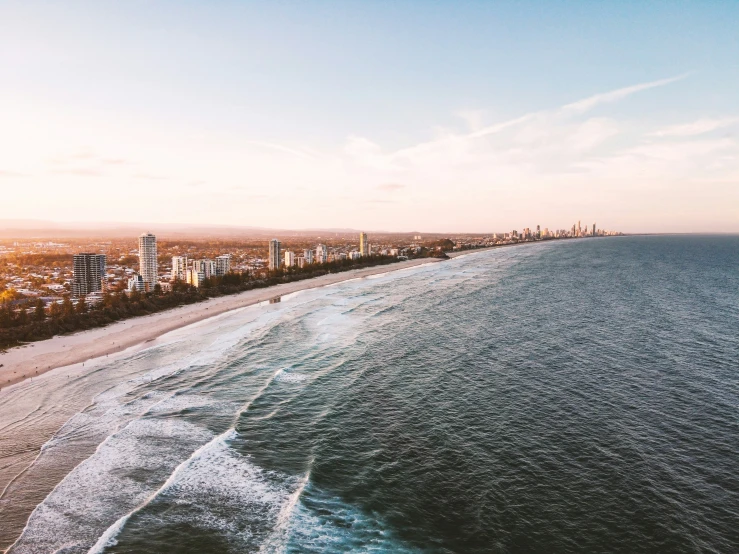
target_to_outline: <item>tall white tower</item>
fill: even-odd
[[[367,234],[361,231],[359,238],[360,256],[364,257],[369,255],[369,248]]]
[[[157,253],[157,244],[155,235],[150,233],[146,233],[139,236],[139,272],[143,279],[146,290],[153,290],[158,278]]]

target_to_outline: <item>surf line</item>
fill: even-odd
[[[235,427],[241,415],[249,409],[253,402],[260,398],[267,389],[284,370],[279,368],[257,392],[236,414],[230,428],[195,450],[188,458],[178,465],[160,488],[155,491],[138,506],[128,513],[121,517],[115,522],[101,535],[96,543],[88,550],[88,554],[102,554],[105,548],[116,544],[116,538],[124,528],[129,519],[146,507],[173,484],[181,473],[185,470],[207,450],[213,446],[226,443],[226,441],[237,436]]]

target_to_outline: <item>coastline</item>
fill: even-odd
[[[351,280],[405,269],[444,260],[438,258],[422,258],[362,269],[324,275],[319,277],[223,296],[141,317],[135,317],[117,322],[104,327],[87,330],[67,335],[59,335],[52,338],[12,348],[0,355],[0,390],[4,390],[27,379],[40,376],[57,368],[66,367],[96,359],[142,348],[162,335],[180,328],[241,308],[267,301],[276,297]]]

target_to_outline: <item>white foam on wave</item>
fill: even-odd
[[[309,377],[308,375],[299,373],[287,372],[283,370],[275,377],[275,382],[298,383],[306,381]]]
[[[136,506],[119,518],[104,530],[90,550],[90,554],[101,552],[108,546],[114,544],[130,518],[144,510],[160,497],[168,493],[169,489],[179,481],[181,475],[187,475],[191,468],[197,470],[199,458],[210,449],[218,449],[236,436],[236,432],[233,425],[227,431],[211,439],[208,443],[201,446],[175,468],[163,484]],[[234,420],[234,425],[241,413],[245,412],[256,399],[260,397],[284,370],[280,369],[270,376],[270,377],[249,401],[240,408]]]
[[[307,496],[302,495],[291,512],[291,516],[279,548],[265,552],[297,552],[306,553],[349,552],[358,551],[372,553],[384,553],[389,552],[405,554],[420,552],[420,550],[406,544],[396,538],[391,528],[376,514],[369,514],[330,494],[312,490]]]
[[[232,429],[202,446],[176,468],[164,484],[135,509],[121,517],[102,533],[97,541],[89,550],[89,554],[102,553],[107,547],[115,545],[123,538],[121,534],[128,525],[138,525],[142,530],[185,524],[192,528],[217,532],[226,540],[235,546],[252,549],[270,538],[279,527],[285,514],[291,512],[307,479],[272,471],[266,471],[253,464],[248,456],[239,454],[229,446],[229,442],[237,437],[237,433]],[[148,512],[158,507],[167,507],[154,513]]]
[[[73,549],[88,548],[99,536],[100,530],[109,527],[116,517],[116,512],[125,511],[141,503],[158,480],[171,473],[173,467],[197,445],[206,442],[212,437],[212,433],[193,424],[177,420],[136,419],[101,443],[93,455],[73,469],[32,513],[22,534],[12,549],[13,554],[54,551],[62,547]]]

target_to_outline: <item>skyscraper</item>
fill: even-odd
[[[312,264],[314,260],[313,259],[313,251],[310,249],[305,249],[304,252],[304,263],[307,264]]]
[[[359,245],[360,249],[359,252],[362,257],[369,256],[369,248],[367,234],[362,231],[359,236]]]
[[[75,254],[73,260],[73,274],[72,291],[74,296],[79,297],[103,290],[103,281],[105,277],[106,263],[106,256],[101,254],[85,253]]]
[[[316,248],[316,263],[322,264],[328,262],[328,251],[326,245],[318,244]]]
[[[592,232],[592,236],[596,236],[596,225],[597,224],[593,223]]]
[[[541,239],[541,234],[540,225],[537,225],[536,228],[536,237],[537,239]]]
[[[279,269],[280,265],[280,254],[281,244],[278,239],[273,239],[269,241],[269,254],[268,269],[272,271]]]
[[[295,253],[289,250],[285,252],[284,258],[284,262],[286,267],[291,267],[295,265]]]
[[[139,273],[143,279],[146,290],[152,291],[157,282],[158,275],[157,254],[157,244],[155,235],[149,233],[145,233],[139,236]]]
[[[188,258],[185,256],[174,256],[172,259],[172,280],[186,281],[187,277],[188,263]]]

